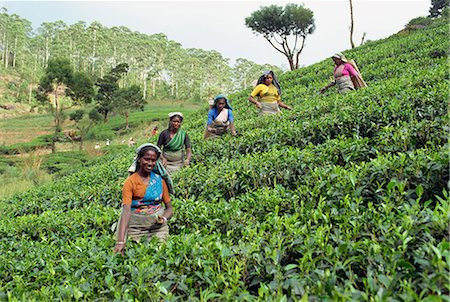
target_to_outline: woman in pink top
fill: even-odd
[[[355,87],[352,78],[356,78],[360,77],[358,72],[348,61],[342,53],[337,53],[332,56],[332,60],[333,60],[336,66],[334,70],[334,81],[324,87],[319,92],[322,93],[329,88],[335,85],[337,85],[339,93],[345,93],[352,90],[355,90]]]

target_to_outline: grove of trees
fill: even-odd
[[[188,99],[199,100],[211,97],[211,93],[215,91],[229,92],[248,87],[249,83],[257,78],[263,70],[272,69],[281,71],[278,67],[267,65],[259,65],[244,59],[236,61],[235,66],[230,66],[229,58],[224,58],[219,52],[192,48],[184,49],[180,43],[170,40],[164,33],[144,34],[122,26],[107,27],[98,22],[88,24],[82,20],[70,25],[62,21],[44,22],[34,31],[31,26],[31,22],[15,14],[9,14],[4,8],[0,13],[0,68],[16,72],[21,80],[14,86],[19,91],[14,100],[32,101],[31,89],[36,87],[51,59],[56,58],[63,58],[68,60],[76,72],[82,72],[88,75],[94,82],[106,76],[111,69],[122,63],[129,65],[129,71],[121,78],[120,86],[125,87],[136,85],[141,86],[144,99]]]

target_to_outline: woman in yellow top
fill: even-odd
[[[266,114],[275,114],[281,111],[280,110],[279,107],[290,110],[292,110],[292,108],[281,101],[281,89],[279,84],[273,72],[274,71],[266,71],[263,75],[259,77],[257,85],[252,92],[248,100],[255,105],[260,109],[259,114],[263,115]]]

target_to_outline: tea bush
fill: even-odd
[[[438,18],[424,29],[401,32],[386,39],[367,43],[345,53],[348,57],[356,60],[370,87],[341,96],[330,90],[324,96],[316,93],[328,81],[334,67],[330,59],[280,76],[284,101],[294,107],[293,111],[274,116],[259,117],[247,100],[250,90],[242,91],[230,96],[235,114],[238,136],[203,141],[206,109],[194,114],[182,124],[191,137],[194,155],[191,165],[173,176],[176,192],[172,199],[176,215],[170,220],[171,236],[163,245],[152,239],[139,244],[129,243],[124,257],[112,253],[115,237],[111,228],[120,215],[121,188],[134,153],[128,148],[115,148],[86,167],[55,182],[0,201],[0,300],[21,301],[35,300],[218,301],[449,301],[450,247],[448,229],[449,198],[448,91],[449,72],[446,58],[449,47],[447,23]]]

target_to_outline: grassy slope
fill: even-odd
[[[0,122],[0,145],[8,146],[19,143],[28,142],[40,135],[51,134],[54,132],[53,117],[49,114],[31,114],[29,113],[14,117],[2,119]],[[174,110],[181,110],[188,114],[198,109],[198,104],[185,103],[181,102],[164,102],[153,102],[145,106],[144,111],[131,112],[129,118],[130,128],[135,126],[155,121],[165,122],[168,113]],[[94,133],[96,128],[102,128],[106,129],[111,139],[117,136],[116,131],[120,130],[125,128],[125,117],[120,114],[115,116],[109,117],[109,121],[105,124],[101,123],[93,128]],[[72,122],[67,119],[65,125],[65,130],[73,128]]]
[[[284,101],[295,107],[295,111],[272,117],[257,117],[255,109],[248,105],[246,91],[232,97],[240,137],[204,142],[202,138],[205,112],[194,115],[185,123],[194,145],[194,164],[176,175],[177,193],[173,201],[176,213],[170,223],[172,236],[165,245],[154,242],[128,246],[127,257],[111,256],[114,236],[109,227],[119,216],[121,184],[126,176],[125,171],[133,155],[130,150],[99,160],[98,164],[54,183],[0,202],[0,251],[0,296],[9,294],[19,299],[78,298],[129,299],[152,300],[159,296],[170,302],[177,299],[283,301],[283,296],[298,300],[301,296],[314,300],[422,300],[426,297],[439,300],[448,295],[449,247],[447,229],[449,199],[445,190],[449,172],[447,133],[448,70],[446,57],[433,57],[432,51],[449,49],[447,24],[441,24],[415,33],[396,35],[381,41],[375,41],[346,53],[357,61],[370,88],[342,96],[331,92],[324,96],[315,94],[328,80],[333,67],[330,60],[289,73],[280,78],[284,91]]]

